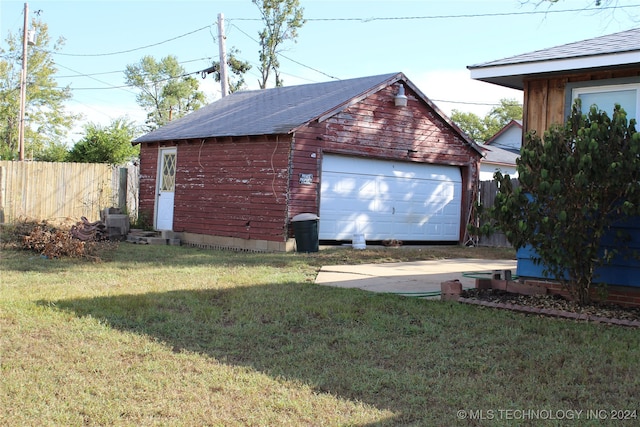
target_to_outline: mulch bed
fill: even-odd
[[[612,304],[593,303],[585,306],[581,306],[558,295],[521,295],[494,289],[470,289],[463,290],[458,302],[496,308],[507,309],[531,314],[553,316],[563,318],[635,327],[640,327],[640,308],[619,306]]]

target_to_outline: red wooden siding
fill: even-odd
[[[265,137],[258,139],[252,138],[179,142],[177,146],[177,163],[173,231],[218,236],[284,242],[286,226],[287,186],[290,141],[288,137]],[[141,193],[145,193],[145,210],[153,211],[154,198],[148,194],[155,194],[155,180],[143,186],[141,177]],[[142,145],[143,164],[154,162],[153,151],[156,165],[158,145]]]
[[[148,221],[149,225],[153,225],[155,209],[156,183],[159,151],[159,146],[156,142],[149,144],[142,144],[140,152],[140,167],[139,190],[139,215]]]
[[[322,152],[425,163],[461,166],[464,190],[462,219],[466,219],[471,196],[475,193],[479,167],[479,154],[465,142],[452,127],[448,124],[430,107],[417,99],[408,87],[405,94],[410,98],[406,108],[395,107],[393,99],[398,88],[390,86],[322,122],[315,122],[295,132],[292,166],[290,216],[305,212],[319,213],[319,189]],[[314,174],[314,186],[299,184],[298,174]],[[465,232],[466,224],[461,224],[461,236]]]

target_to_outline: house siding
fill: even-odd
[[[563,124],[566,118],[565,93],[567,84],[578,82],[601,81],[606,84],[606,80],[640,76],[640,69],[633,69],[611,70],[607,71],[579,73],[543,78],[530,78],[524,80],[524,104],[523,135],[532,130],[541,135],[553,124]]]

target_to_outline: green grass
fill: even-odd
[[[638,410],[640,339],[639,330],[524,315],[458,304],[320,286],[312,284],[320,265],[436,258],[444,256],[499,257],[509,253],[485,249],[443,248],[353,251],[349,249],[329,250],[314,254],[258,254],[211,251],[181,247],[121,245],[101,262],[44,259],[29,252],[2,251],[0,301],[0,425],[110,425],[245,426],[503,425],[635,425],[637,419],[621,423],[583,418],[574,420],[512,420],[499,416],[499,410]],[[457,410],[484,410],[485,420],[458,420]]]

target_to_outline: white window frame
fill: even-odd
[[[636,109],[635,111],[636,117],[628,117],[628,119],[634,118],[640,122],[640,83],[628,83],[626,84],[615,84],[595,86],[580,86],[572,88],[571,93],[572,104],[582,94],[602,93],[619,91],[632,90],[636,90]],[[602,106],[598,105],[598,108],[604,111],[608,114],[612,113],[612,106]],[[587,112],[590,106],[582,105],[583,114]]]

